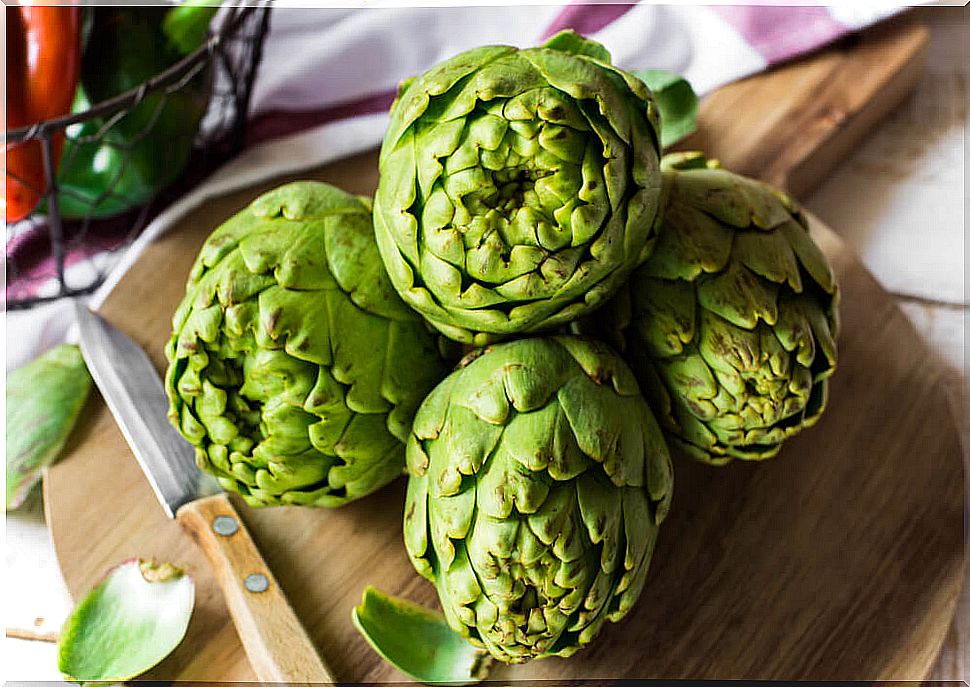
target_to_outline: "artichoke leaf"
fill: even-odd
[[[696,130],[699,107],[699,98],[688,81],[674,72],[659,69],[633,70],[634,75],[640,78],[652,92],[660,113],[661,125],[661,144],[664,149],[668,149],[692,133]]]
[[[583,37],[574,31],[570,30],[564,30],[551,37],[542,47],[561,51],[577,55],[584,55],[598,60],[605,63],[611,63],[611,55],[605,47],[597,42]]]
[[[6,510],[16,509],[24,502],[34,485],[40,481],[43,469],[57,461],[86,400],[91,386],[91,380],[78,347],[63,343],[6,376]]]
[[[485,679],[491,666],[491,660],[487,652],[474,646],[449,627],[442,615],[412,602],[383,593],[369,585],[364,591],[361,603],[351,612],[354,626],[378,654],[403,673],[420,682],[453,685],[475,684]]]
[[[194,606],[194,582],[183,571],[169,563],[132,559],[117,566],[80,601],[65,623],[59,642],[58,668],[68,681],[83,683],[92,682],[120,682],[134,678],[158,664],[177,647],[185,635]]]

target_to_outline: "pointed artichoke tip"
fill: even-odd
[[[695,150],[690,151],[682,151],[667,153],[663,158],[661,163],[664,170],[683,171],[701,169],[721,169],[721,162],[715,158],[709,158],[704,152]]]
[[[546,42],[542,44],[541,48],[561,51],[575,55],[581,55],[595,59],[610,65],[612,61],[611,55],[604,45],[594,40],[588,38],[570,28],[566,28],[550,36]]]

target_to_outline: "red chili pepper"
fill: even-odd
[[[7,7],[7,128],[12,129],[64,115],[70,112],[80,72],[80,8],[48,6]],[[31,212],[46,189],[42,148],[40,140],[6,145],[5,219],[8,223],[22,219]],[[59,160],[64,140],[63,134],[56,134],[52,139],[55,166]]]

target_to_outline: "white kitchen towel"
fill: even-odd
[[[809,6],[731,5],[708,6],[580,2],[564,5],[454,7],[394,7],[365,9],[274,9],[263,64],[253,97],[252,140],[264,140],[342,118],[386,111],[400,82],[457,53],[474,46],[499,43],[525,47],[538,44],[561,29],[571,28],[604,44],[612,54],[614,63],[625,69],[664,68],[684,75],[701,95],[718,86],[813,50],[900,10],[898,6],[872,2],[830,7]]]
[[[563,4],[407,7],[371,2],[366,7],[312,8],[275,4],[253,95],[248,147],[202,184],[159,214],[123,256],[99,255],[101,260],[117,260],[107,281],[89,300],[96,308],[142,251],[186,212],[211,198],[273,177],[309,169],[379,145],[387,119],[386,112],[399,82],[458,52],[477,45],[500,43],[523,47],[538,44],[556,32],[570,27],[606,45],[617,65],[625,69],[666,68],[684,75],[700,93],[816,49],[901,10],[900,5],[871,1],[822,7],[791,0],[785,7],[764,3],[709,6],[595,2]],[[6,313],[6,364],[9,371],[65,338],[71,319],[70,303],[56,302],[50,305]],[[71,271],[90,269],[89,260],[74,260]],[[42,293],[55,285],[41,282],[36,291]]]

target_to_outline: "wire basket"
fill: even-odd
[[[266,3],[222,9],[214,20],[206,44],[137,87],[76,113],[6,132],[7,149],[29,141],[40,141],[44,166],[45,187],[39,209],[23,220],[6,224],[6,308],[21,309],[47,301],[89,293],[99,286],[117,257],[159,211],[240,150],[244,142],[251,92],[269,23],[270,9]],[[145,199],[127,199],[130,208],[106,217],[103,210],[109,197],[125,205],[124,176],[133,150],[156,126],[169,101],[183,96],[192,87],[208,101],[197,129],[184,134],[191,137],[191,155],[172,182]],[[59,187],[53,139],[62,134],[66,141],[59,169],[68,169],[84,146],[105,146],[118,152],[122,161],[117,174],[97,198],[71,197],[69,189]],[[112,146],[112,129],[139,107],[146,120],[133,137],[128,131],[128,145]],[[62,211],[62,204],[75,208],[71,213]]]

